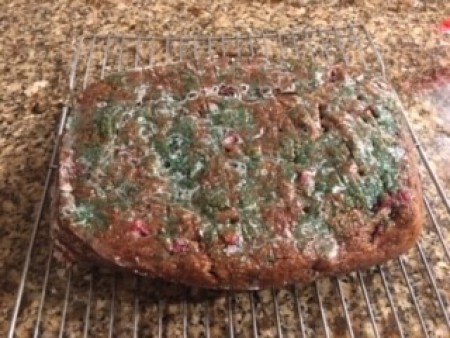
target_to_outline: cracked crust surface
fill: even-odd
[[[263,59],[252,59],[239,62],[229,59],[220,59],[197,65],[182,63],[115,75],[91,85],[80,95],[72,121],[65,133],[59,155],[60,171],[53,193],[53,236],[64,257],[71,261],[107,265],[190,285],[211,288],[256,289],[310,281],[323,276],[347,272],[381,263],[404,252],[415,243],[423,223],[422,199],[415,154],[410,138],[401,127],[399,108],[389,87],[380,80],[360,77],[357,70],[339,66],[323,69],[294,62],[272,63]],[[191,194],[177,194],[185,184],[195,191]]]

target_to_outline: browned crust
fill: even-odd
[[[52,234],[55,239],[57,249],[61,251],[66,260],[88,264],[99,264],[127,270],[152,277],[158,277],[192,286],[210,288],[254,289],[272,287],[279,287],[298,282],[308,282],[321,277],[362,269],[381,263],[398,256],[412,247],[420,234],[424,218],[422,194],[417,165],[417,156],[410,136],[403,128],[398,134],[406,150],[401,177],[402,184],[413,191],[408,203],[403,204],[398,213],[395,226],[378,233],[373,241],[367,241],[367,232],[365,238],[350,238],[341,243],[337,257],[332,260],[313,260],[299,251],[295,246],[289,243],[280,244],[276,247],[264,246],[251,252],[245,262],[223,253],[216,256],[209,256],[204,252],[194,252],[181,255],[166,255],[162,258],[152,257],[154,253],[165,249],[156,247],[157,243],[149,238],[147,242],[130,248],[123,245],[123,238],[118,235],[116,239],[109,238],[109,247],[105,246],[100,239],[90,236],[82,230],[59,218],[60,194],[58,187],[59,176],[53,188],[52,209]],[[266,257],[269,250],[275,255],[274,264],[260,258]],[[60,153],[67,151],[66,142],[62,142]],[[64,134],[63,141],[68,136]]]

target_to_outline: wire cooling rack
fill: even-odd
[[[422,161],[420,166],[425,194],[424,201],[428,217],[422,237],[413,250],[397,259],[371,269],[284,289],[243,293],[206,291],[188,288],[126,274],[99,269],[87,271],[75,266],[67,268],[54,259],[54,248],[48,233],[49,214],[47,204],[54,173],[57,168],[56,156],[67,117],[70,113],[70,104],[63,108],[43,193],[26,252],[15,305],[11,312],[11,319],[8,337],[150,337],[335,337],[447,337],[450,333],[450,284],[447,279],[450,271],[449,231],[450,207],[446,194],[405,114],[405,118]],[[369,34],[362,25],[335,29],[305,29],[297,32],[263,33],[256,35],[233,35],[190,37],[108,36],[88,36],[81,38],[76,46],[69,82],[71,95],[111,72],[139,68],[173,60],[228,55],[236,57],[263,55],[274,59],[287,57],[308,58],[325,65],[340,62],[358,66],[366,72],[386,77],[386,72],[382,58]]]

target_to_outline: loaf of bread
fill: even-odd
[[[74,110],[68,120],[59,154],[59,169],[53,196],[52,233],[58,250],[68,261],[111,266],[148,276],[198,287],[242,290],[275,287],[361,269],[384,262],[405,252],[414,244],[421,231],[423,220],[422,198],[415,154],[411,140],[402,125],[399,105],[391,87],[380,79],[343,65],[323,68],[294,60],[273,61],[262,58],[240,59],[218,58],[201,62],[181,62],[115,74],[88,86],[74,102]]]

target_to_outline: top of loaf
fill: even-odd
[[[204,250],[245,258],[245,253],[262,242],[290,242],[307,255],[334,259],[343,239],[358,234],[358,227],[370,225],[374,234],[379,224],[394,225],[395,207],[408,200],[408,189],[401,185],[400,174],[405,150],[399,139],[397,119],[398,107],[389,87],[380,79],[361,76],[358,71],[339,65],[321,69],[291,59],[276,63],[265,59],[236,60],[225,58],[202,63],[184,62],[158,66],[138,71],[118,73],[90,86],[81,94],[68,124],[66,147],[61,155],[60,188],[63,198],[61,217],[92,236],[108,238],[108,233],[119,234],[131,242],[155,240],[171,255]],[[267,261],[274,259],[268,251]]]

